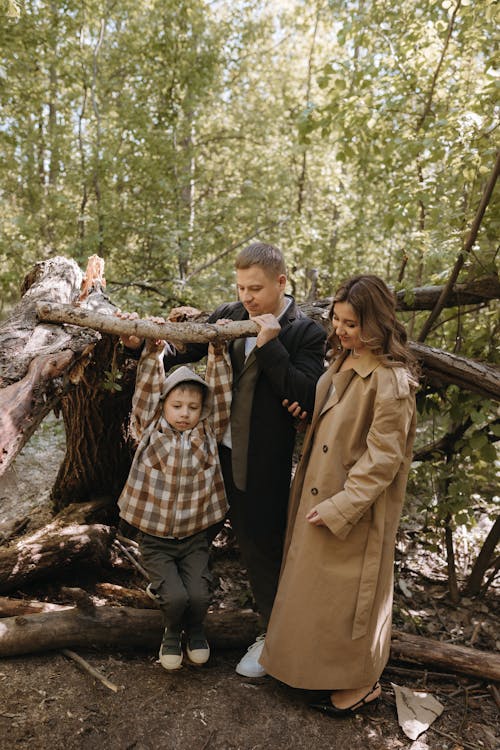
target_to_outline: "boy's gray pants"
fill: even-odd
[[[208,568],[208,546],[207,533],[204,531],[189,537],[181,539],[162,538],[142,533],[139,543],[143,564],[150,578],[152,588],[158,596],[165,627],[172,630],[191,629],[202,624],[210,602],[210,591],[211,575]]]

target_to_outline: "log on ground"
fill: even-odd
[[[65,648],[158,648],[163,629],[161,612],[157,611],[105,605],[93,608],[72,607],[64,610],[6,618],[0,622],[0,657],[13,656]],[[500,655],[461,646],[452,645],[394,630],[391,648],[391,660],[405,661],[492,681],[500,681]],[[259,631],[258,616],[253,610],[219,610],[208,613],[206,620],[207,637],[215,648],[243,648],[253,641]]]
[[[64,605],[36,600],[30,599],[20,599],[2,596],[0,599],[0,618],[8,618],[23,615],[27,615],[64,610],[69,608],[68,605]]]
[[[25,536],[0,550],[0,594],[8,593],[22,586],[50,577],[76,563],[99,567],[108,559],[109,549],[114,532],[110,526],[100,523],[88,523],[83,520],[101,511],[102,505],[101,500],[94,503],[82,503],[79,508],[71,507],[54,518],[52,522],[31,534]]]
[[[12,656],[30,653],[35,653],[64,648],[157,648],[163,633],[162,614],[158,611],[122,607],[100,606],[91,610],[75,607],[61,611],[6,618],[0,621],[0,657]],[[259,629],[257,614],[251,610],[224,610],[208,613],[206,621],[207,637],[213,646],[219,648],[244,648],[255,639]]]
[[[407,634],[400,631],[393,631],[391,646],[391,659],[397,659],[425,665],[431,665],[436,668],[457,673],[465,674],[488,680],[500,681],[500,655],[467,647],[449,644],[419,636]]]
[[[0,619],[4,618],[58,611],[70,609],[81,602],[81,598],[75,596],[75,592],[81,592],[85,594],[90,607],[107,605],[132,607],[138,609],[158,610],[158,604],[148,596],[144,590],[133,589],[108,582],[96,582],[88,592],[84,592],[80,589],[61,587],[56,594],[56,599],[65,603],[57,603],[32,599],[19,598],[0,596]],[[51,595],[54,596],[54,587],[51,587]]]

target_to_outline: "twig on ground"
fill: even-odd
[[[464,693],[464,708],[461,719],[460,723],[457,729],[458,734],[461,735],[465,721],[467,716],[469,704],[469,689],[470,688],[466,687]]]
[[[117,685],[113,683],[92,666],[84,659],[74,652],[67,649],[62,649],[61,653],[78,664],[85,671],[101,682],[101,683],[114,692],[118,692],[119,689]]]
[[[210,734],[206,741],[203,745],[201,749],[202,750],[207,750],[208,747],[211,741],[215,735],[216,734],[216,730],[213,730]]]
[[[432,726],[430,726],[427,731],[432,731],[440,736],[450,740],[459,745],[470,750],[477,750],[477,746],[475,744],[474,746],[468,743],[463,739],[453,735],[443,732]]]
[[[449,680],[457,681],[457,674],[455,673],[435,672],[426,670],[400,667],[388,664],[383,671],[396,674],[403,676],[411,676],[424,678],[424,682],[429,677],[436,679]],[[460,678],[465,679],[465,678],[462,674]]]
[[[147,580],[149,581],[149,577],[146,571],[122,543],[119,539],[115,538],[113,542],[134,566],[143,576]]]
[[[119,533],[116,533],[116,538],[126,546],[132,548],[135,552],[139,547],[138,543],[134,540],[126,537]]]
[[[469,642],[469,646],[473,646],[477,640],[478,637],[482,626],[482,622],[480,621],[474,625],[473,631]]]
[[[500,692],[496,686],[490,683],[487,687],[489,692],[497,706],[500,710]]]
[[[484,684],[480,682],[474,684],[470,686],[464,685],[466,686],[461,686],[448,695],[449,699],[455,697],[463,691],[464,689],[470,692],[482,686]]]

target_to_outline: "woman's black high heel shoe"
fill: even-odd
[[[330,716],[341,717],[351,716],[357,713],[359,710],[364,709],[377,703],[380,697],[380,695],[370,700],[366,700],[380,687],[378,680],[371,689],[365,696],[349,707],[343,708],[338,708],[331,703],[330,696],[328,696],[323,700],[310,704],[310,707]]]

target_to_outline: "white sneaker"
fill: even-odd
[[[259,662],[260,657],[264,646],[265,634],[258,637],[254,643],[248,648],[246,653],[239,662],[236,667],[236,671],[239,675],[252,678],[264,677],[267,673]]]

